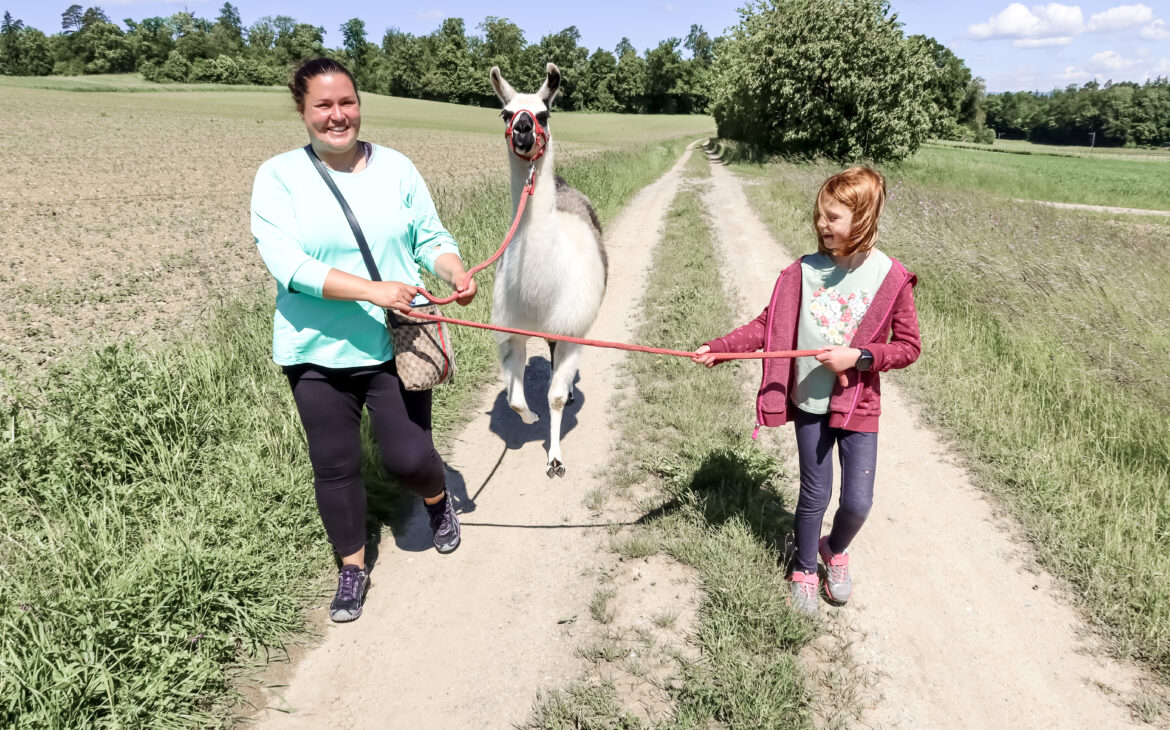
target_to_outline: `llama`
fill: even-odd
[[[535,187],[512,241],[496,265],[492,321],[502,326],[583,337],[596,318],[606,287],[607,263],[599,221],[588,198],[554,174],[554,151],[551,135],[547,132],[550,107],[559,87],[561,76],[556,64],[548,63],[546,80],[535,94],[518,94],[503,77],[498,67],[490,69],[491,84],[504,106],[501,116],[506,122],[513,210],[517,209],[531,170],[535,170]],[[582,347],[574,343],[550,341],[551,377],[548,394],[550,428],[546,472],[550,478],[565,474],[560,444],[563,409],[571,401]],[[497,336],[509,406],[528,424],[537,419],[527,406],[523,389],[523,377],[526,364],[526,337],[503,334]]]

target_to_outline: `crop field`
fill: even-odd
[[[272,287],[248,231],[248,205],[254,169],[268,156],[304,144],[306,134],[286,94],[267,91],[88,93],[0,86],[7,99],[0,120],[35,142],[18,147],[0,163],[0,295],[7,300],[0,341],[0,607],[0,727],[206,727],[231,717],[232,681],[304,628],[302,609],[321,590],[331,563],[314,505],[307,454],[286,384],[270,359]],[[471,263],[481,260],[497,247],[510,219],[501,123],[494,111],[365,95],[362,137],[400,150],[412,158],[432,188],[442,217]],[[604,224],[676,159],[686,142],[713,132],[709,118],[696,117],[631,118],[553,115],[560,172],[592,198]],[[465,404],[496,371],[492,337],[477,331],[460,335],[460,379],[436,395],[434,421],[440,438],[460,423]],[[405,501],[372,460],[366,463],[373,530],[394,523]],[[468,316],[483,320],[490,309],[490,271]]]
[[[924,344],[922,360],[898,381],[920,392],[930,419],[955,438],[979,479],[1021,520],[1038,559],[1070,583],[1120,655],[1137,658],[1170,678],[1170,514],[1170,397],[1166,388],[1170,342],[1170,267],[1164,254],[1170,226],[1161,219],[1055,209],[1013,202],[1019,196],[1135,207],[1167,207],[1170,167],[1167,163],[1007,155],[954,149],[928,149],[899,167],[885,170],[890,192],[879,245],[919,274],[918,301]],[[812,246],[809,212],[818,185],[835,167],[776,163],[736,166],[752,181],[752,203],[793,253]]]
[[[82,93],[24,88],[21,79],[4,79],[0,83],[6,102],[0,112],[0,123],[25,129],[32,143],[15,147],[0,163],[0,295],[6,303],[6,315],[0,322],[0,368],[15,371],[56,361],[78,343],[111,336],[170,332],[175,324],[206,316],[212,304],[243,288],[267,285],[268,276],[254,250],[248,228],[248,204],[254,171],[267,156],[305,144],[305,132],[287,93],[226,91],[135,93]],[[468,194],[485,189],[507,191],[501,122],[493,110],[368,95],[364,96],[363,138],[401,150],[417,164],[445,214]],[[659,139],[703,134],[710,120],[681,116],[636,120],[615,115],[554,115],[560,162],[568,162],[606,149],[627,150]]]

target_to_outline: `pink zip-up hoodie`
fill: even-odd
[[[907,367],[918,358],[922,348],[913,293],[918,278],[894,258],[892,265],[861,320],[849,347],[869,349],[873,356],[873,366],[865,373],[852,368],[844,372],[848,384],[835,383],[829,404],[830,426],[854,431],[877,432],[880,412],[880,371]],[[760,315],[751,322],[706,344],[714,352],[741,352],[795,350],[802,291],[801,258],[782,272],[776,283],[770,303]],[[757,400],[757,426],[781,426],[791,419],[795,405],[788,399],[793,387],[794,370],[791,358],[763,359],[763,377]]]

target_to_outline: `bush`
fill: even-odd
[[[289,73],[284,69],[266,65],[251,59],[242,59],[237,62],[241,83],[267,86],[278,85],[284,85],[287,81]]]
[[[172,50],[164,63],[160,66],[151,62],[146,62],[141,65],[140,70],[144,78],[150,81],[161,83],[172,82],[185,82],[191,69],[191,64],[185,57],[176,50]]]
[[[247,83],[237,62],[229,56],[220,54],[216,59],[199,59],[194,62],[188,77],[188,81],[193,82],[228,84],[240,84]]]
[[[743,20],[731,33],[716,60],[712,110],[721,136],[760,146],[764,150],[803,157],[826,157],[840,161],[868,159],[878,162],[900,160],[915,152],[931,127],[932,106],[926,87],[939,72],[920,44],[905,39],[885,0],[766,0],[741,11]]]

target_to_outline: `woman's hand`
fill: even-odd
[[[697,363],[702,364],[709,368],[713,366],[717,361],[714,355],[711,351],[708,345],[704,344],[695,350],[692,356],[692,361]]]
[[[365,299],[374,305],[388,309],[393,309],[407,315],[411,310],[410,304],[419,291],[418,287],[394,281],[381,281],[379,282],[368,282],[369,288]]]
[[[456,278],[455,289],[457,295],[455,301],[462,306],[466,306],[471,303],[478,291],[476,282],[473,277],[465,273],[460,277]]]
[[[453,253],[444,253],[437,258],[434,263],[434,271],[442,279],[452,286],[456,293],[456,302],[462,306],[466,306],[471,303],[478,290],[474,279],[467,275],[460,257]]]
[[[829,347],[823,349],[815,356],[817,360],[832,372],[836,373],[838,381],[842,386],[846,386],[848,381],[844,373],[850,369],[854,368],[861,354],[859,349],[847,347]]]

